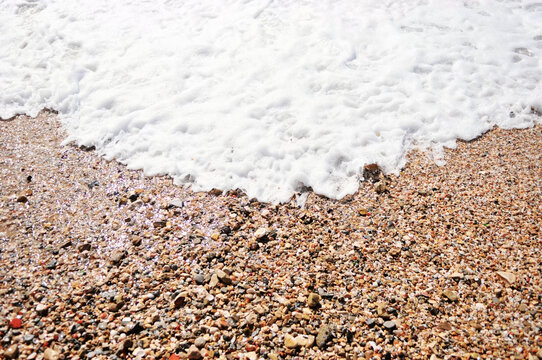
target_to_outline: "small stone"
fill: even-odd
[[[258,317],[255,313],[252,312],[247,315],[245,320],[248,325],[253,326],[256,324]]]
[[[78,251],[81,252],[86,251],[90,251],[91,249],[91,244],[89,243],[85,243],[78,246]]]
[[[119,301],[119,302],[109,305],[108,310],[112,312],[117,312],[124,306],[124,302],[123,301]]]
[[[88,146],[84,145],[80,145],[79,148],[80,150],[88,152],[93,151],[97,148],[93,145]]]
[[[127,326],[126,333],[127,335],[138,334],[145,329],[143,327],[138,321]]]
[[[330,327],[327,325],[322,325],[319,330],[316,339],[316,345],[321,349],[325,347],[326,343],[330,340],[332,336]]]
[[[127,255],[126,251],[122,250],[117,250],[113,251],[110,257],[110,262],[115,265],[118,265],[126,256]]]
[[[127,353],[129,350],[133,345],[133,341],[129,339],[126,339],[119,344],[117,350],[117,354],[120,354]]]
[[[13,318],[10,322],[10,327],[14,329],[18,329],[22,327],[22,322],[20,318]]]
[[[375,326],[376,322],[374,318],[370,318],[365,321],[365,322],[367,326],[371,328]]]
[[[28,344],[30,344],[34,339],[34,335],[30,334],[25,334],[23,337],[23,341]]]
[[[221,270],[217,270],[215,273],[220,281],[221,282],[227,285],[231,284],[232,283],[231,279],[225,272]]]
[[[209,286],[212,288],[216,287],[217,283],[218,285],[219,280],[217,275],[216,273],[212,275],[210,281]]]
[[[249,352],[245,354],[245,358],[249,360],[257,360],[258,358],[258,354],[257,356],[256,352]]]
[[[168,205],[167,208],[182,208],[184,207],[184,203],[179,199],[174,199],[170,200]]]
[[[14,359],[18,358],[19,354],[18,344],[14,344],[4,351],[4,354],[5,358],[10,359]]]
[[[214,188],[208,192],[210,193],[208,194],[215,196],[220,196],[222,194],[222,190]]]
[[[453,302],[458,301],[459,298],[457,293],[454,291],[448,289],[442,292],[442,296],[448,299],[448,300]]]
[[[451,278],[455,280],[460,280],[464,278],[464,275],[460,272],[456,272],[458,271],[454,272],[450,275],[450,279]]]
[[[378,182],[374,185],[375,191],[379,194],[381,194],[387,191],[388,191],[388,187],[386,181],[382,180]]]
[[[188,353],[188,359],[193,360],[199,360],[203,358],[203,357],[199,349],[194,345],[193,345],[189,348]]]
[[[193,278],[197,285],[203,285],[205,282],[205,277],[201,274],[197,274],[193,276],[195,277]]]
[[[296,346],[300,347],[304,347],[309,348],[313,346],[315,342],[315,337],[312,335],[298,335],[295,339]]]
[[[377,164],[373,163],[374,164],[369,164],[364,166],[363,172],[363,176],[365,180],[370,180],[374,182],[378,182],[381,173],[381,169],[380,168]]]
[[[70,247],[72,244],[73,243],[69,240],[65,242],[59,247],[62,249],[64,249]]]
[[[57,261],[54,259],[50,261],[46,266],[47,269],[51,270],[55,269],[57,265]]]
[[[48,348],[44,351],[43,358],[45,360],[58,360],[60,356],[60,353],[50,348]]]
[[[48,312],[48,308],[47,305],[41,303],[37,305],[35,309],[36,309],[37,314],[41,316],[46,316]]]
[[[264,307],[261,306],[261,305],[257,305],[254,309],[259,315],[263,315],[268,312],[267,311]]]
[[[259,245],[258,242],[254,241],[249,241],[247,245],[247,246],[250,250],[254,251],[259,249]]]
[[[198,348],[200,349],[204,347],[207,341],[204,336],[201,336],[195,339],[197,340],[194,341],[194,345]]]
[[[153,222],[153,224],[154,228],[160,229],[166,227],[167,223],[166,221],[162,220],[158,221]]]
[[[229,235],[231,232],[232,231],[231,227],[226,225],[227,226],[223,226],[220,230],[220,233],[225,235]]]
[[[384,328],[385,328],[390,331],[395,329],[396,327],[396,325],[394,321],[387,321],[383,323]]]
[[[132,240],[132,246],[137,247],[141,245],[142,241],[143,240],[139,237],[134,237]]]
[[[516,278],[515,274],[509,272],[499,271],[498,270],[497,275],[504,280],[509,284],[513,284],[516,280]]]
[[[268,231],[267,229],[262,227],[262,228],[257,229],[255,233],[254,234],[255,239],[260,242],[264,242],[269,240],[268,237]]]
[[[292,349],[296,347],[297,345],[297,344],[294,337],[290,334],[285,334],[284,337],[284,343],[285,347]]]
[[[17,197],[17,202],[21,203],[25,203],[28,202],[28,198],[26,196],[22,195],[21,195]]]
[[[438,328],[443,330],[448,331],[452,330],[452,327],[450,323],[445,321],[443,322],[441,322],[438,326]]]
[[[525,304],[520,304],[519,308],[518,309],[522,312],[527,312],[528,310],[528,306]]]
[[[321,296],[315,293],[311,293],[308,298],[307,302],[307,306],[308,304],[309,308],[316,309],[320,307],[321,306],[320,302]]]
[[[223,318],[222,318],[218,320],[217,319],[216,325],[219,329],[224,330],[229,328],[229,325],[227,321]]]
[[[184,292],[183,292],[180,294],[174,299],[173,304],[175,309],[177,309],[185,305],[187,301],[188,293]]]

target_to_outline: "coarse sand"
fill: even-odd
[[[357,194],[336,202],[310,192],[303,207],[296,200],[277,206],[251,200],[239,192],[195,193],[174,185],[168,176],[147,177],[116,162],[104,160],[91,149],[60,145],[66,135],[54,114],[44,112],[35,118],[21,116],[0,123],[0,357],[27,359],[176,359],[184,358],[263,359],[413,358],[450,359],[533,359],[542,358],[542,126],[521,130],[494,129],[470,143],[459,142],[457,149],[445,151],[446,166],[438,166],[424,153],[413,154],[400,175],[362,183]]]

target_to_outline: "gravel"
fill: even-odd
[[[426,154],[414,152],[400,176],[378,174],[373,181],[361,182],[359,192],[338,202],[310,193],[301,208],[295,200],[279,206],[257,202],[237,191],[197,193],[174,185],[167,176],[148,177],[72,145],[60,145],[65,136],[56,117],[44,112],[34,119],[23,117],[0,123],[0,314],[1,357],[35,359],[137,359],[195,359],[219,357],[256,359],[333,358],[517,358],[542,359],[542,273],[540,268],[542,249],[542,127],[511,131],[496,129],[469,143],[459,142],[457,149],[445,151],[446,166],[438,167]]]

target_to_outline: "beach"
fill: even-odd
[[[33,119],[22,115],[0,123],[0,339],[1,357],[12,359],[307,359],[372,358],[445,359],[542,359],[542,126],[519,130],[494,129],[476,139],[445,150],[446,165],[440,166],[426,153],[411,153],[402,173],[362,182],[357,193],[336,201],[310,192],[301,207],[296,199],[276,206],[247,198],[241,191],[196,192],[174,185],[168,176],[148,177],[117,162],[103,159],[91,148],[60,144],[67,136],[55,114],[43,112]]]

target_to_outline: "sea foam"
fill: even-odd
[[[457,139],[472,139],[496,125],[505,128],[530,127],[538,120],[531,109],[542,109],[542,1],[446,0],[373,1],[369,0],[180,0],[111,0],[8,0],[0,3],[0,117],[8,118],[16,114],[36,115],[43,107],[57,110],[71,140],[86,146],[95,145],[99,154],[150,174],[170,174],[178,184],[191,184],[193,190],[242,189],[251,197],[274,202],[286,201],[297,191],[310,186],[317,193],[338,199],[357,190],[364,164],[379,163],[386,172],[396,172],[405,164],[407,152],[415,148],[454,147]]]

